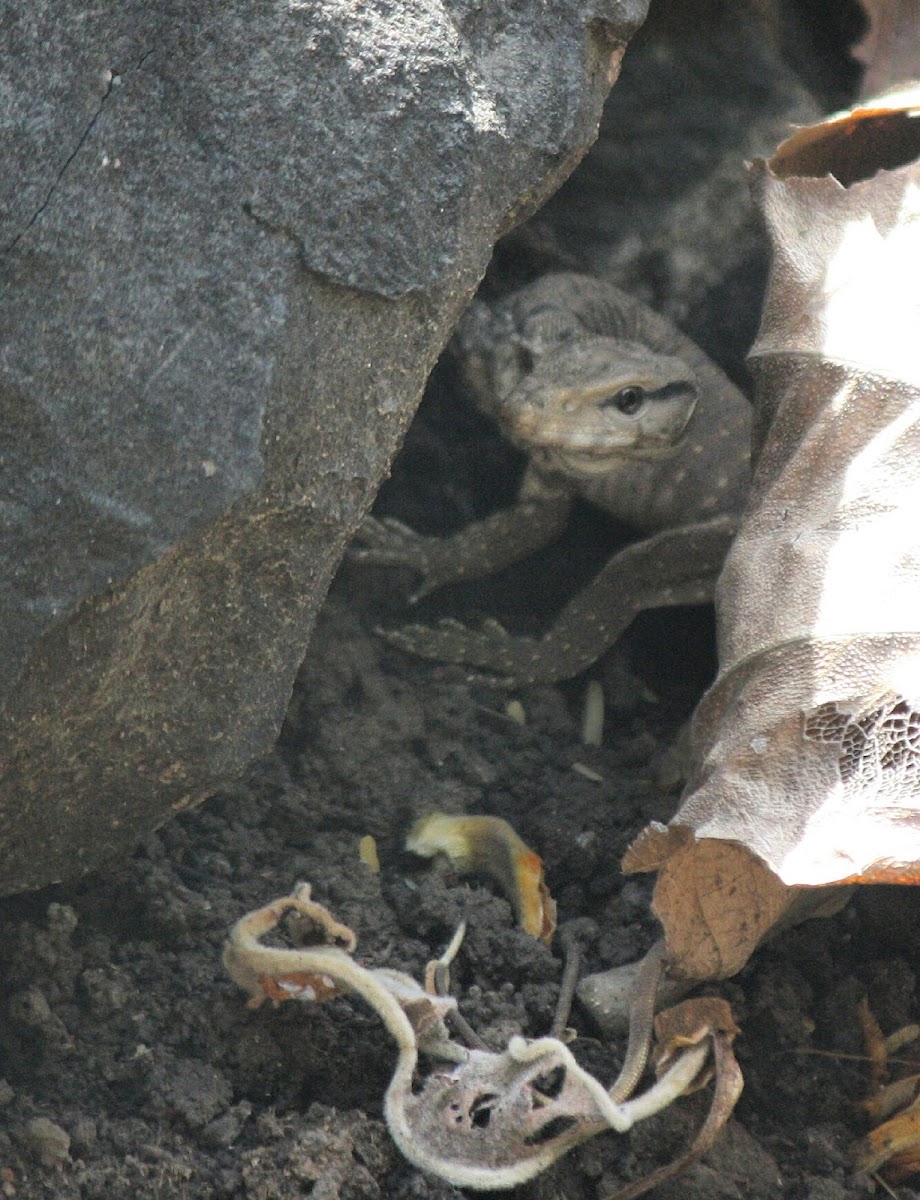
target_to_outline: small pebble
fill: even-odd
[[[358,852],[360,860],[375,874],[380,874],[380,864],[377,846],[375,838],[370,835],[366,835],[360,838],[358,846]]]
[[[212,1149],[223,1149],[228,1147],[237,1139],[252,1111],[252,1106],[246,1102],[242,1102],[226,1113],[207,1124],[201,1132],[200,1139],[203,1144]]]
[[[603,741],[604,717],[604,695],[603,688],[600,682],[596,680],[590,680],[586,689],[582,720],[581,739],[583,744],[591,746],[601,746]]]
[[[96,1123],[93,1119],[87,1116],[82,1116],[77,1119],[72,1127],[71,1144],[73,1151],[80,1156],[84,1156],[93,1152],[98,1147],[98,1131]]]
[[[577,986],[577,996],[607,1038],[620,1037],[628,1031],[631,993],[642,960],[585,976]],[[682,999],[694,984],[664,979],[659,986],[656,1009],[666,1008]]]
[[[71,906],[57,903],[50,903],[47,910],[47,923],[49,931],[55,934],[62,941],[67,942],[79,923],[78,914]]]
[[[46,1117],[38,1117],[28,1121],[23,1133],[23,1141],[27,1148],[42,1165],[48,1167],[59,1165],[69,1158],[70,1142],[70,1135],[60,1126]]]

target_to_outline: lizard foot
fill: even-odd
[[[394,518],[367,516],[361,524],[347,553],[349,561],[389,568],[406,568],[415,572],[420,578],[419,584],[409,597],[409,603],[414,603],[449,580],[449,574],[442,579],[437,567],[438,551],[441,540],[420,535],[402,522]]]

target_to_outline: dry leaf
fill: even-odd
[[[853,47],[852,54],[865,68],[861,89],[861,95],[871,96],[906,80],[920,78],[920,0],[861,0],[869,21],[868,30],[858,44]]]
[[[858,1169],[867,1174],[884,1168],[885,1178],[895,1184],[920,1173],[920,1107],[912,1106],[874,1129],[855,1145],[854,1153]]]
[[[898,1183],[920,1173],[920,1077],[916,1049],[910,1050],[920,1034],[918,1025],[904,1026],[886,1039],[865,997],[856,1008],[863,1035],[869,1068],[868,1095],[860,1104],[874,1128],[854,1145],[854,1158],[858,1170],[865,1173],[879,1173],[886,1182]]]
[[[688,1046],[697,1045],[706,1038],[717,1034],[722,1035],[731,1043],[740,1033],[729,1003],[719,996],[702,996],[683,1001],[658,1014],[653,1022],[657,1048],[652,1061],[659,1077]]]
[[[459,873],[485,873],[497,882],[511,901],[521,928],[547,945],[551,943],[556,927],[556,906],[545,883],[542,860],[534,851],[530,850],[510,825],[501,818],[482,816],[455,816],[436,812],[419,819],[410,831],[404,848],[426,858],[442,853]]]
[[[668,827],[649,826],[624,860],[624,870],[660,870],[654,901],[676,973],[693,978],[723,977],[739,969],[767,931],[827,899],[814,889],[858,882],[920,882],[920,448],[920,194],[920,87],[892,111],[893,99],[795,134],[768,163],[754,163],[754,188],[772,236],[774,261],[763,321],[749,361],[757,382],[759,455],[750,500],[717,590],[720,673],[694,717],[692,773],[679,812]],[[882,168],[877,171],[870,152],[876,134]]]
[[[312,900],[310,884],[298,884],[293,894],[248,914],[234,926],[224,950],[223,963],[231,978],[248,993],[248,1007],[257,1008],[267,999],[279,1002],[292,999],[324,1001],[339,993],[339,984],[326,968],[323,958],[308,963],[294,951],[263,946],[259,940],[275,929],[283,919],[288,918],[291,933],[301,946],[310,944],[334,954],[347,954],[355,949],[356,937],[349,928],[336,920],[328,909]]]

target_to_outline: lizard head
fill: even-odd
[[[640,345],[609,338],[577,338],[554,347],[552,351],[535,360],[493,411],[505,435],[528,452],[542,456],[550,467],[568,474],[599,474],[609,470],[614,459],[624,456],[650,457],[667,451],[680,441],[695,409],[700,388],[690,367],[679,358],[662,355]]]

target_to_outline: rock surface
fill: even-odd
[[[626,41],[644,16],[647,0],[500,3],[484,9],[460,1],[193,4],[84,2],[61,14],[48,2],[9,9],[0,28],[0,133],[6,168],[0,176],[0,483],[0,662],[0,893],[37,886],[96,866],[236,773],[275,737],[316,612],[345,542],[376,491],[439,351],[484,270],[495,238],[557,187],[587,147]]]
[[[770,5],[743,2],[727,5],[718,0],[673,0],[655,7],[628,51],[619,83],[606,105],[598,139],[576,172],[539,213],[507,238],[507,255],[541,269],[575,269],[597,274],[664,312],[728,368],[744,355],[755,333],[768,257],[766,240],[750,192],[744,162],[771,152],[793,124],[809,124],[841,98],[839,90],[818,99],[801,79],[814,77],[813,31],[790,11],[779,23],[765,18]],[[808,62],[791,63],[796,55]]]

